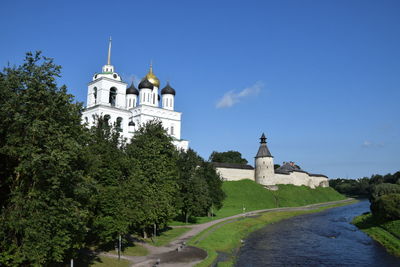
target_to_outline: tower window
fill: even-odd
[[[94,87],[93,91],[94,99],[94,104],[98,103],[97,102],[97,87]]]
[[[174,135],[174,126],[171,126],[171,135]]]
[[[155,104],[155,94],[153,92],[153,104]]]
[[[129,103],[128,107],[131,107],[131,99],[129,99]]]
[[[116,101],[117,89],[114,87],[113,86],[110,90],[109,99],[109,103],[112,104],[110,105],[114,107],[116,105]]]

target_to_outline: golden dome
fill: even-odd
[[[145,79],[149,80],[152,84],[158,88],[160,87],[160,82],[158,78],[153,74],[153,72],[152,63],[150,66],[150,69],[146,76],[142,79],[144,80]]]

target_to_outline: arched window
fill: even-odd
[[[117,89],[114,87],[113,86],[110,90],[109,99],[109,103],[112,104],[110,105],[114,107],[116,105],[116,101]]]
[[[155,104],[155,94],[153,92],[153,104]]]
[[[129,102],[128,107],[131,107],[131,99],[129,99]]]
[[[116,123],[116,127],[118,131],[122,131],[122,119],[123,121],[122,117],[117,117]]]
[[[150,94],[147,94],[147,102],[150,103]]]
[[[93,91],[94,99],[94,104],[98,103],[97,102],[97,87],[94,87]]]

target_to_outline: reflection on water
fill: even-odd
[[[303,215],[279,222],[275,224],[269,225],[262,229],[251,234],[246,241],[244,246],[240,250],[237,261],[236,266],[341,266],[400,266],[400,259],[388,254],[383,247],[363,233],[350,223],[353,218],[369,210],[369,201],[361,201],[361,202],[328,210],[314,214]]]

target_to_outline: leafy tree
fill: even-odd
[[[186,223],[191,215],[198,216],[202,215],[207,211],[207,207],[210,205],[211,199],[209,195],[208,186],[204,178],[199,176],[197,173],[197,169],[198,169],[203,160],[194,150],[188,148],[188,151],[180,151],[177,163],[179,171],[179,195],[177,207],[181,210],[182,215]]]
[[[176,163],[177,157],[177,152],[175,147],[172,143],[172,139],[166,132],[159,121],[153,120],[140,127],[130,142],[126,147],[126,152],[129,160],[130,172],[135,174],[129,179],[132,181],[130,185],[138,190],[138,194],[135,201],[140,204],[137,208],[139,214],[135,222],[137,227],[143,230],[145,236],[146,230],[155,224],[161,227],[163,226],[176,215],[176,197],[178,193],[178,188],[177,179],[178,175]]]
[[[371,204],[371,210],[374,217],[379,219],[383,221],[394,220],[400,220],[400,194],[396,193],[398,194],[387,194],[383,195]]]
[[[186,152],[182,151],[180,152],[178,161],[179,173],[180,199],[179,206],[182,212],[183,217],[187,223],[189,216],[203,216],[210,212],[211,207],[218,209],[222,207],[222,202],[225,197],[225,194],[222,190],[222,181],[220,177],[216,172],[212,164],[208,162],[204,162],[202,158],[198,156],[196,152],[190,149]]]
[[[248,163],[246,159],[242,158],[242,156],[240,152],[231,150],[226,152],[221,152],[213,151],[211,155],[210,156],[209,160],[212,162],[229,163],[246,164]]]
[[[88,211],[85,205],[88,201],[87,180],[84,174],[83,144],[87,141],[85,130],[81,124],[81,104],[75,104],[72,95],[67,94],[65,86],[57,87],[56,80],[60,75],[60,66],[55,65],[52,59],[42,57],[40,51],[34,54],[27,53],[23,65],[16,67],[6,67],[0,75],[0,196],[1,200],[0,217],[0,265],[50,265],[56,262],[61,262],[72,256],[76,250],[84,246]]]
[[[400,194],[400,185],[394,184],[385,183],[381,183],[374,186],[373,186],[372,190],[371,197],[370,201],[373,202],[377,201],[379,197],[380,197],[387,194],[391,194],[395,193],[396,194]]]
[[[208,186],[208,191],[210,195],[211,201],[210,205],[206,208],[209,212],[212,205],[214,208],[219,209],[221,208],[223,204],[223,200],[225,199],[226,195],[222,189],[222,187],[223,181],[210,162],[202,162],[200,166],[197,170],[197,175],[204,178]]]
[[[123,149],[124,143],[120,135],[117,125],[110,125],[107,118],[101,117],[97,117],[95,126],[90,129],[90,139],[86,147],[87,164],[86,169],[87,175],[93,179],[93,183],[94,191],[91,198],[91,215],[89,239],[92,244],[106,245],[113,241],[116,241],[119,235],[127,234],[132,223],[134,207],[130,198],[127,186],[129,174],[129,161]]]

